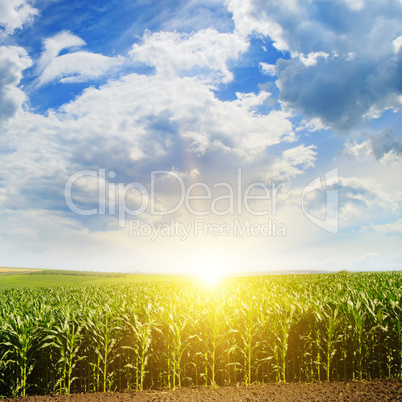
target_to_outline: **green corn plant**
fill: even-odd
[[[6,383],[5,379],[6,377],[6,373],[8,368],[8,364],[9,362],[7,360],[8,351],[4,351],[0,357],[0,396],[4,395],[3,394],[2,391],[3,387]]]
[[[230,329],[229,328],[228,319],[225,313],[225,307],[222,300],[220,300],[216,297],[211,296],[207,299],[204,307],[205,309],[200,318],[200,329],[199,338],[203,345],[204,349],[203,355],[204,365],[204,371],[201,375],[205,380],[205,384],[214,387],[218,387],[217,379],[217,375],[223,372],[226,367],[224,356],[227,356],[227,351],[225,346]]]
[[[363,298],[363,302],[368,313],[368,318],[370,322],[370,328],[368,332],[368,336],[366,360],[369,362],[369,366],[374,374],[374,368],[378,366],[378,374],[374,377],[382,376],[382,371],[381,362],[385,363],[388,378],[392,377],[393,351],[392,347],[385,350],[384,352],[383,345],[387,344],[389,336],[388,331],[388,314],[382,301],[374,297],[372,298],[367,296]],[[385,356],[387,359],[383,360]]]
[[[316,327],[317,317],[312,310],[312,306],[306,306],[303,313],[302,328],[303,329],[299,335],[301,341],[303,345],[303,356],[302,354],[303,362],[302,369],[304,376],[308,381],[312,381],[316,380],[315,374],[315,370],[316,366],[314,358],[316,352],[317,344],[315,340]]]
[[[254,366],[258,363],[255,354],[260,347],[260,343],[257,338],[262,326],[262,322],[259,315],[260,311],[260,307],[255,296],[251,299],[251,303],[243,303],[242,307],[236,311],[235,317],[236,317],[237,328],[235,330],[239,336],[239,345],[231,349],[232,353],[236,353],[237,356],[242,358],[243,363],[242,368],[244,375],[244,381],[245,385],[250,385],[253,381],[252,375]]]
[[[158,313],[163,322],[163,326],[161,328],[166,344],[166,349],[165,354],[167,362],[167,377],[168,387],[175,389],[176,387],[180,388],[182,384],[185,362],[183,357],[186,352],[199,337],[195,334],[191,335],[190,328],[194,328],[196,324],[195,318],[185,311],[185,306],[177,306],[178,308],[174,309],[171,301],[168,310],[161,307]]]
[[[280,381],[286,382],[287,358],[287,354],[289,343],[288,343],[290,331],[293,323],[293,318],[295,311],[294,305],[283,301],[278,302],[273,307],[273,311],[270,324],[271,330],[276,337],[276,343],[274,347],[274,355],[277,365],[277,380]]]
[[[326,316],[325,335],[324,340],[326,344],[326,363],[325,367],[327,374],[327,381],[329,381],[333,378],[331,378],[332,363],[334,356],[337,351],[337,346],[339,343],[341,335],[338,331],[339,331],[339,326],[341,322],[339,318],[339,307],[334,308],[330,308],[330,310],[326,312]]]
[[[120,355],[116,351],[116,346],[118,341],[118,337],[120,329],[120,320],[114,316],[110,306],[106,305],[101,307],[100,311],[91,311],[85,318],[86,337],[88,337],[87,342],[90,344],[95,356],[95,362],[89,363],[95,366],[96,372],[102,374],[102,381],[101,388],[103,392],[111,391],[112,379],[114,372],[110,372],[109,367],[113,365]]]
[[[366,337],[365,324],[367,317],[367,311],[363,307],[361,300],[359,299],[355,302],[349,299],[346,305],[346,313],[352,334],[353,357],[352,364],[352,378],[354,382],[356,379],[356,369],[360,381],[363,381],[363,360],[364,360]],[[345,304],[343,306],[345,309]]]
[[[382,378],[402,378],[402,272],[380,273],[309,275],[294,275],[228,279],[213,289],[206,289],[191,280],[127,283],[93,286],[80,286],[27,289],[0,289],[0,395],[55,392],[60,393],[121,390],[125,388],[164,387],[174,388],[194,384],[218,386],[243,382],[247,384],[270,381],[343,380]]]
[[[138,390],[143,390],[144,386],[145,375],[151,350],[152,332],[154,329],[159,330],[155,324],[155,320],[153,316],[153,309],[150,303],[146,306],[142,306],[138,311],[131,310],[122,317],[127,330],[127,338],[132,340],[134,344],[126,345],[121,348],[133,351],[134,357],[133,361],[126,364],[124,367],[135,370],[136,388]]]
[[[261,377],[257,379],[261,382],[271,382],[274,375],[275,379],[278,373],[279,350],[278,346],[276,326],[273,320],[272,300],[263,299],[259,307],[258,320],[258,330],[256,337],[258,340],[258,347],[255,348],[256,360],[257,367]],[[237,345],[241,344],[238,340]]]
[[[80,320],[72,311],[68,305],[59,320],[60,320],[53,328],[49,330],[49,334],[44,338],[42,348],[50,347],[58,352],[59,359],[57,363],[58,365],[58,379],[56,385],[60,393],[67,394],[71,394],[71,384],[78,379],[72,376],[77,363],[85,358],[85,356],[80,356],[79,354],[82,338],[82,334],[81,333],[84,327],[83,323]]]
[[[12,391],[13,395],[25,396],[28,385],[27,380],[35,365],[34,354],[36,351],[36,345],[38,329],[35,317],[28,312],[25,314],[17,311],[16,314],[11,313],[4,325],[2,329],[2,336],[3,340],[1,344],[3,350],[7,350],[3,354],[2,358],[3,364],[3,369],[6,367],[11,367],[15,374],[11,380],[13,384]]]
[[[32,382],[36,389],[42,389],[47,393],[51,392],[54,388],[54,384],[56,383],[56,355],[49,350],[41,348],[42,340],[49,334],[49,330],[54,327],[55,321],[55,316],[54,318],[52,307],[48,304],[49,300],[46,296],[46,300],[42,300],[38,299],[39,303],[35,308],[31,308],[31,312],[35,317],[37,324],[37,333],[36,350],[34,358],[36,363],[31,376],[36,378],[36,380]]]
[[[320,382],[320,366],[321,364],[326,373],[326,380],[330,382],[331,378],[332,366],[334,356],[337,351],[337,345],[341,338],[341,334],[338,332],[340,323],[339,312],[339,307],[334,307],[328,304],[319,306],[316,306],[315,315],[318,329],[317,330],[317,335],[315,342],[318,354],[317,364],[318,366],[318,379]],[[322,353],[322,361],[320,357]]]
[[[395,359],[398,363],[396,365],[396,377],[402,382],[402,293],[398,292],[390,301],[390,305],[388,308],[388,316],[389,328],[387,325],[388,332],[391,332],[390,339],[392,342],[388,349],[396,346],[396,355]]]

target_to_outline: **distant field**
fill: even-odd
[[[13,274],[13,273],[17,274],[21,274],[33,272],[39,272],[42,270],[27,268],[18,268],[4,267],[0,267],[0,275],[3,274]]]
[[[129,274],[125,275],[121,274],[114,274],[98,272],[68,271],[42,270],[0,267],[0,288],[19,288],[26,287],[30,288],[41,287],[48,287],[70,285],[76,285],[105,284],[132,283],[142,281],[150,281],[150,282],[174,279],[178,279],[178,276],[135,274]]]

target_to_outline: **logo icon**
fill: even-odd
[[[338,167],[325,173],[325,179],[323,184],[321,177],[317,177],[305,186],[302,193],[302,209],[305,216],[317,226],[332,234],[337,234],[339,231],[339,202],[338,191],[339,190],[332,188],[339,183],[339,176]],[[325,190],[326,194],[325,219],[320,219],[307,212],[305,204],[305,197],[311,192],[328,188],[328,187],[333,189]]]

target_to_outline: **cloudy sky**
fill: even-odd
[[[402,131],[402,0],[96,0],[0,0],[0,266],[155,272],[194,272],[209,269],[228,272],[288,269],[361,270],[402,269]]]

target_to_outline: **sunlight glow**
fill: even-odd
[[[210,256],[202,258],[196,265],[197,268],[196,275],[204,284],[210,287],[213,287],[218,285],[225,275],[226,269],[226,263],[223,258],[216,255],[210,255]]]

